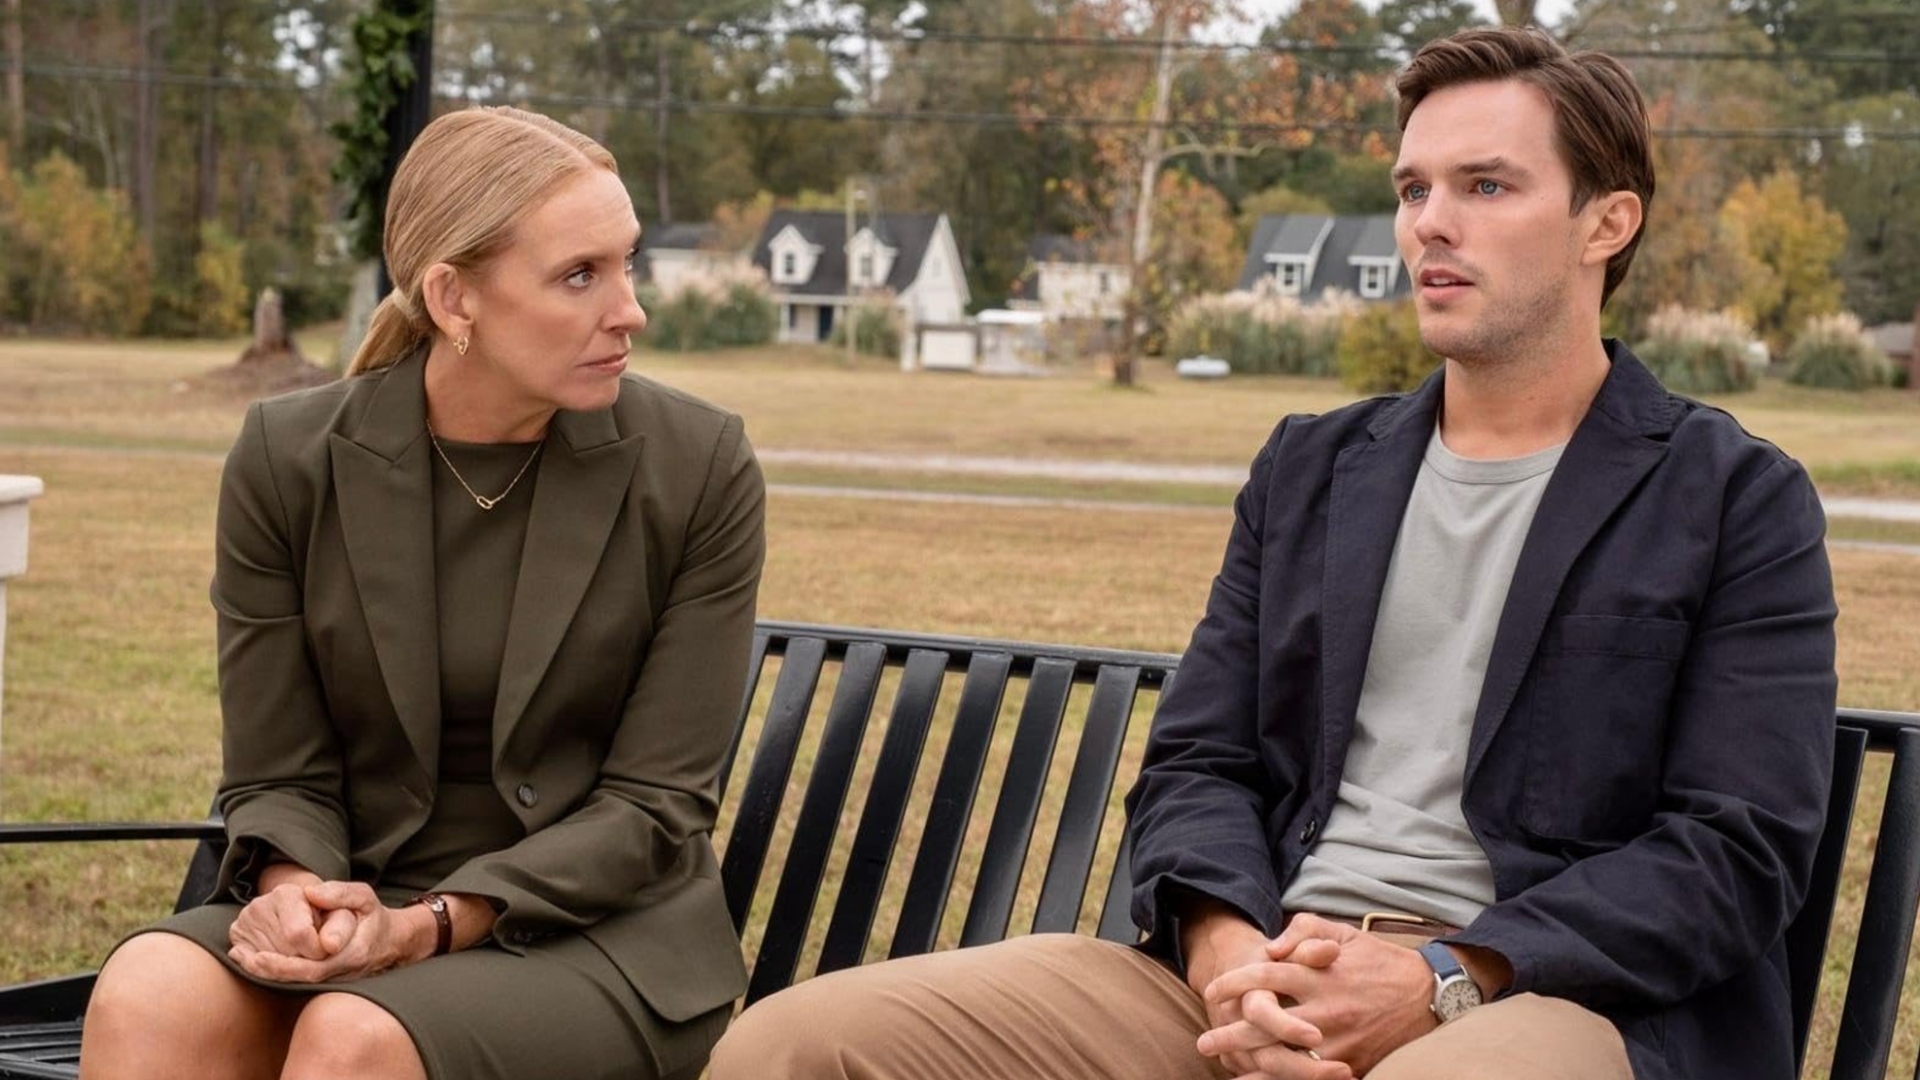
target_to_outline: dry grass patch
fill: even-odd
[[[892,363],[865,358],[849,367],[839,351],[816,347],[778,347],[699,354],[638,351],[634,368],[743,413],[755,442],[762,447],[1244,466],[1282,415],[1327,411],[1355,397],[1332,380],[1286,377],[1238,377],[1212,383],[1176,380],[1165,362],[1148,362],[1139,389],[1117,390],[1097,371],[1076,368],[1045,379],[989,378],[943,373],[902,374]],[[195,378],[231,363],[240,350],[237,342],[131,343],[0,341],[0,441],[224,448],[238,428],[242,399],[191,384]],[[1770,438],[1804,461],[1828,489],[1920,496],[1920,395],[1889,390],[1845,394],[1769,383],[1756,392],[1713,399],[1758,434]]]

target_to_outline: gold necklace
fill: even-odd
[[[433,447],[455,478],[483,511],[490,511],[510,493],[544,447],[545,435],[538,441],[526,460],[505,488],[497,495],[490,498],[479,494],[470,486],[450,459],[428,425],[426,429]]]

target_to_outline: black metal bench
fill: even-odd
[[[749,1004],[809,974],[950,946],[980,944],[1031,931],[1076,931],[1132,941],[1116,778],[1132,771],[1144,731],[1136,704],[1165,690],[1177,656],[766,622],[756,636],[752,682],[725,775],[740,776],[716,834],[724,839],[723,874],[730,912],[753,958]],[[1810,901],[1788,932],[1797,1044],[1803,1054],[1839,897],[1839,876],[1869,755],[1892,758],[1858,933],[1852,957],[1831,1080],[1881,1080],[1887,1068],[1920,894],[1920,715],[1840,711],[1835,784]],[[92,974],[0,989],[0,1077],[47,1078],[75,1076],[79,1028]],[[188,906],[206,895],[221,836],[218,823],[0,826],[0,844],[165,838],[200,840],[178,902]],[[869,725],[884,690],[893,701],[877,731]],[[985,818],[972,812],[984,794],[994,803]]]

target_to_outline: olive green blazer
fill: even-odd
[[[709,837],[717,812],[717,777],[742,700],[764,544],[764,483],[738,417],[630,373],[610,410],[555,415],[539,465],[522,561],[513,601],[493,720],[494,785],[528,831],[520,843],[470,860],[436,888],[490,897],[501,911],[493,936],[502,948],[521,952],[553,933],[580,931],[609,956],[651,1008],[670,1020],[685,1020],[737,998],[746,986],[738,939],[728,918]],[[225,769],[217,801],[231,838],[219,895],[247,900],[261,853],[272,848],[325,878],[378,882],[389,858],[427,820],[435,789],[440,725],[430,446],[425,429],[424,360],[417,354],[388,369],[254,404],[226,463],[219,505],[213,604],[217,612]]]

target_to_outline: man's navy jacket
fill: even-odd
[[[1563,997],[1603,1013],[1621,1029],[1638,1080],[1789,1080],[1794,1062],[1783,933],[1804,899],[1830,782],[1835,695],[1834,604],[1820,505],[1804,470],[1772,445],[1746,434],[1728,415],[1668,393],[1625,347],[1607,342],[1613,368],[1565,450],[1533,519],[1499,623],[1470,737],[1462,809],[1492,864],[1497,901],[1452,941],[1496,949],[1513,963],[1515,991]],[[1415,392],[1281,422],[1254,461],[1205,615],[1158,710],[1142,773],[1128,798],[1136,921],[1150,931],[1147,948],[1177,956],[1177,907],[1191,893],[1226,901],[1271,935],[1284,924],[1279,899],[1332,808],[1354,724],[1377,609],[1403,511],[1436,421],[1443,373]]]

